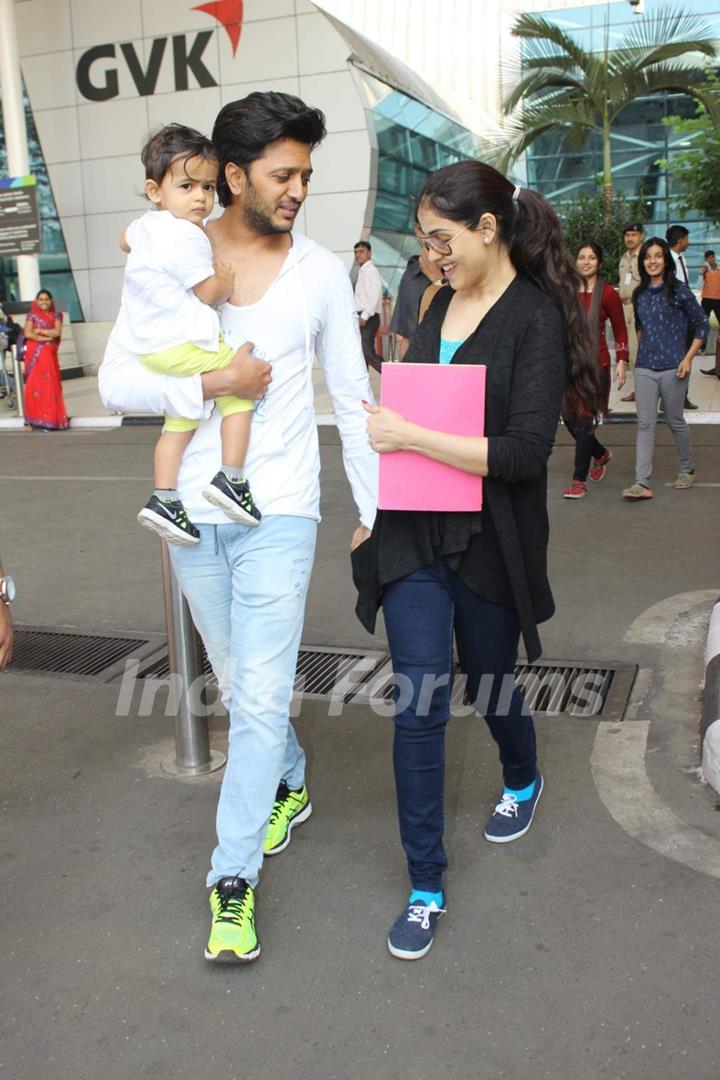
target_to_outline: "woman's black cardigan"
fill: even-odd
[[[438,513],[379,511],[372,534],[353,554],[353,575],[359,594],[355,613],[372,634],[385,585],[433,562],[439,553],[477,595],[516,610],[530,663],[542,653],[537,625],[553,616],[554,603],[547,575],[548,518],[547,513],[547,460],[552,450],[561,406],[566,370],[565,330],[559,305],[530,280],[519,274],[455,354],[452,363],[487,364],[485,432],[488,438],[488,475],[484,481],[484,505],[481,513]],[[405,356],[405,362],[438,362],[441,325],[454,292],[447,286],[436,295]]]

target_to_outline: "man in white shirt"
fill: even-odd
[[[678,281],[690,287],[690,279],[684,254],[689,246],[689,230],[681,225],[671,225],[666,232],[666,239],[675,263],[676,275]],[[690,401],[689,392],[690,376],[688,376],[684,406],[688,410],[697,410],[698,406]],[[688,349],[693,339],[693,328],[688,327]]]
[[[361,241],[354,245],[354,260],[359,269],[355,286],[355,303],[359,322],[363,353],[367,365],[381,372],[382,357],[377,354],[375,348],[375,339],[380,323],[380,313],[382,308],[383,286],[381,277],[372,260],[372,251],[370,243],[366,241]]]
[[[340,259],[291,229],[307,194],[312,170],[310,153],[325,135],[324,115],[291,95],[266,91],[226,105],[217,117],[212,137],[219,159],[218,198],[225,212],[207,226],[215,257],[234,266],[235,291],[219,311],[225,340],[243,353],[226,369],[184,379],[150,373],[112,337],[100,372],[100,390],[109,408],[204,418],[184,456],[179,477],[179,494],[202,535],[198,546],[171,549],[173,566],[216,673],[230,717],[228,759],[217,811],[217,842],[207,880],[213,919],[205,955],[208,960],[251,961],[259,955],[254,893],[264,855],[280,853],[289,843],[292,829],[310,816],[312,810],[305,782],[305,756],[288,717],[319,516],[319,449],[313,402],[312,365],[315,354],[323,367],[343,445],[343,459],[360,517],[351,546],[369,537],[377,502],[377,458],[368,445],[362,399],[371,399],[351,287]],[[202,498],[203,480],[214,472],[221,451],[218,411],[208,418],[210,398],[227,393],[262,399],[254,417],[245,471],[264,515],[257,529],[230,522]],[[252,342],[265,361],[251,358]]]

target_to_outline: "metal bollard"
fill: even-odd
[[[162,546],[162,569],[170,678],[179,675],[178,705],[175,723],[175,756],[161,761],[163,770],[174,775],[195,776],[215,771],[225,765],[226,755],[209,747],[208,722],[207,717],[198,717],[192,710],[189,690],[202,675],[200,638],[194,625],[188,604],[179,586],[173,570],[166,545],[163,541]]]
[[[17,356],[17,349],[15,345],[12,345],[11,350],[15,387],[15,396],[17,413],[18,419],[24,419],[24,388],[23,375],[20,362]]]

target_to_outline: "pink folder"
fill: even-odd
[[[479,436],[484,434],[486,367],[478,365],[387,363],[382,366],[381,404],[401,413],[406,419],[432,429],[453,434]],[[482,508],[482,478],[435,461],[409,450],[380,454],[379,491],[379,509],[429,511],[476,511]]]

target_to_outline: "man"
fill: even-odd
[[[202,417],[204,400],[223,393],[263,399],[253,421],[246,473],[264,517],[257,529],[231,523],[202,499],[202,488],[221,458],[218,411],[200,424],[182,464],[179,481],[180,496],[202,535],[196,547],[171,546],[172,563],[218,678],[230,718],[228,757],[217,813],[217,842],[207,880],[213,917],[206,955],[207,960],[251,961],[261,952],[255,925],[254,892],[263,858],[286,848],[293,828],[309,817],[312,810],[305,782],[305,757],[288,717],[319,516],[319,454],[311,371],[315,352],[323,366],[343,444],[343,458],[361,520],[351,540],[354,547],[369,535],[376,507],[377,459],[369,447],[361,401],[369,396],[368,377],[361,350],[353,296],[344,265],[334,255],[292,230],[312,174],[311,151],[325,136],[323,113],[284,93],[260,92],[223,107],[211,135],[219,157],[218,198],[225,212],[207,225],[216,258],[233,266],[235,289],[220,313],[225,339],[234,347],[244,346],[229,368],[194,378],[176,379],[151,374],[111,340],[100,373],[101,394],[111,408]],[[251,358],[252,340],[273,367]]]
[[[4,669],[10,661],[12,657],[13,638],[14,634],[10,606],[15,596],[15,584],[12,578],[5,573],[0,562],[0,670]]]
[[[382,305],[383,288],[382,279],[372,260],[372,251],[370,243],[366,241],[361,241],[354,245],[354,259],[359,269],[355,289],[355,303],[359,324],[364,358],[368,367],[372,366],[376,371],[381,372],[382,358],[375,352],[375,337],[379,328]]]
[[[419,255],[412,256],[409,260],[400,282],[395,307],[389,329],[395,333],[398,359],[402,360],[409,346],[410,340],[417,327],[420,304],[425,290],[436,279],[436,275],[424,249]]]
[[[709,250],[704,253],[705,264],[701,269],[702,282],[701,305],[708,318],[712,312],[720,326],[720,268],[717,263],[715,251]],[[701,369],[703,374],[720,378],[720,335],[716,338],[715,355],[715,367],[708,369]]]
[[[629,366],[634,367],[636,359],[638,344],[632,298],[633,291],[640,283],[640,276],[638,266],[638,254],[644,239],[644,228],[641,222],[631,222],[626,225],[623,231],[623,240],[627,249],[619,261],[619,295],[623,305],[623,311],[628,335],[629,355]],[[634,390],[620,399],[625,402],[635,402]]]
[[[677,279],[689,287],[690,281],[687,265],[683,256],[689,245],[689,231],[686,227],[679,225],[673,225],[666,230],[666,239],[671,251],[675,264]],[[688,410],[697,410],[698,406],[692,403],[689,398],[689,388],[691,375],[688,375],[686,389],[684,408]],[[689,349],[693,339],[693,328],[689,327],[687,345]]]

